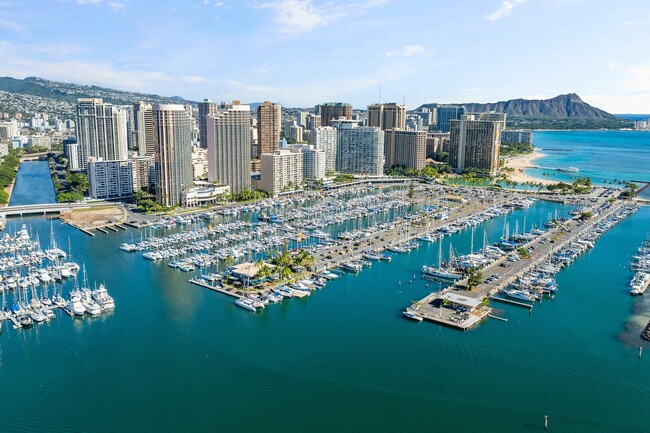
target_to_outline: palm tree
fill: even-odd
[[[234,263],[234,258],[230,255],[229,255],[225,258],[224,262],[227,268],[233,265]]]
[[[471,291],[477,287],[482,282],[483,278],[482,273],[479,269],[475,267],[471,267],[469,270],[468,274],[468,278],[467,287],[469,291]]]

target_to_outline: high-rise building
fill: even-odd
[[[426,131],[409,131],[394,129],[385,131],[384,145],[385,153],[385,169],[389,169],[394,166],[401,166],[418,170],[424,168],[426,161],[426,155],[427,135]]]
[[[336,128],[328,126],[329,127],[318,127],[313,129],[310,137],[311,143],[315,149],[325,151],[326,159],[326,171],[336,171],[338,148],[338,133]]]
[[[153,156],[138,156],[131,159],[133,171],[133,191],[152,190],[152,187],[155,187],[155,164]]]
[[[307,126],[307,116],[310,114],[302,111],[298,113],[297,118],[297,125],[303,128],[306,128]]]
[[[389,103],[387,104],[372,104],[368,106],[368,126],[374,127],[378,127],[384,130],[395,129],[406,129],[406,106],[394,103]]]
[[[291,140],[296,143],[302,143],[303,141],[303,128],[300,126],[294,125],[289,128],[288,132],[287,136],[286,134],[287,139]]]
[[[278,147],[282,125],[281,112],[281,105],[266,101],[257,107],[257,113],[258,144],[257,148],[258,150],[257,159],[261,154],[268,153],[273,153]]]
[[[305,179],[312,180],[320,180],[324,178],[326,174],[326,154],[324,151],[317,149],[310,145],[311,146],[303,146],[301,150],[303,155],[303,175]]]
[[[510,143],[523,144],[533,144],[533,130],[502,130],[501,137],[501,144],[505,145]]]
[[[198,114],[199,136],[199,140],[201,148],[207,148],[207,121],[206,116],[214,114],[217,110],[217,105],[209,99],[204,99],[204,101],[198,103]]]
[[[459,106],[444,105],[442,106],[438,106],[436,110],[437,112],[437,130],[441,132],[450,132],[450,122],[453,120],[460,120],[462,115],[466,113],[465,107]]]
[[[478,120],[480,115],[463,115],[461,120],[451,120],[449,162],[454,169],[459,170],[475,169],[495,174],[498,169],[499,146],[500,146],[502,121]]]
[[[426,153],[427,157],[434,158],[440,157],[443,152],[449,152],[449,133],[431,132],[427,132],[427,136]]]
[[[176,206],[182,202],[182,193],[183,189],[191,186],[193,181],[192,162],[192,129],[191,118],[182,104],[154,104],[152,108],[155,128],[155,144],[156,148],[155,159],[156,200],[164,206]]]
[[[105,161],[91,157],[87,163],[88,180],[90,197],[97,199],[121,199],[133,196],[133,169],[131,160],[123,160]]]
[[[337,171],[341,173],[380,176],[383,174],[385,160],[384,151],[384,133],[379,127],[360,127],[353,121],[338,121],[333,123],[338,130]]]
[[[305,126],[307,130],[313,130],[319,127],[321,127],[321,116],[316,114],[309,113],[306,118],[306,124]]]
[[[318,113],[321,117],[321,126],[332,126],[332,121],[342,119],[348,120],[352,120],[352,107],[350,104],[337,102],[335,103],[324,103],[317,107]]]
[[[259,188],[270,193],[275,194],[289,190],[295,190],[299,188],[303,181],[303,153],[299,150],[280,149],[272,153],[266,153],[261,155],[261,179],[259,183]]]
[[[232,105],[228,106],[207,117],[208,167],[208,181],[217,182],[222,185],[229,185],[231,193],[238,193],[250,189],[251,184],[250,131],[250,106],[242,105],[237,101],[233,101]]]
[[[79,98],[76,110],[77,121],[76,129],[77,141],[80,145],[81,161],[81,168],[85,170],[87,160],[92,157],[107,160],[126,160],[128,151],[126,126],[127,118],[126,111],[107,103],[103,103],[102,98]]]
[[[74,140],[75,141],[70,141],[64,144],[64,152],[68,162],[68,169],[71,171],[76,171],[80,170],[81,166],[81,156],[80,147],[78,143]]]
[[[134,139],[133,142],[134,147],[137,148],[139,154],[145,156],[152,156],[155,152],[155,137],[153,116],[152,107],[150,104],[141,101],[135,104],[134,103],[133,114],[134,121],[133,132]]]

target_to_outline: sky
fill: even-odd
[[[29,76],[200,100],[258,102],[268,100],[292,107],[307,107],[330,101],[349,102],[357,109],[376,102],[405,102],[410,109],[429,102],[493,102],[516,98],[542,99],[574,91],[588,103],[613,113],[650,113],[650,5],[647,0],[199,0],[60,0],[0,1],[0,75],[21,78]]]

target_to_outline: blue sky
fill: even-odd
[[[344,101],[360,108],[381,98],[385,102],[405,100],[410,109],[426,102],[491,102],[519,97],[544,98],[574,91],[591,104],[615,113],[650,113],[650,4],[645,0],[262,0],[258,1],[210,0],[62,0],[0,1],[0,75],[17,77],[38,76],[49,79],[200,99],[256,101],[271,100],[290,106],[311,106],[324,101]]]

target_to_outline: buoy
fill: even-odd
[[[409,280],[409,284],[412,284],[412,280]]]
[[[399,280],[398,285],[401,286],[401,281],[400,282]]]
[[[544,429],[546,430],[548,426],[548,415],[545,415]]]
[[[426,285],[427,289],[429,286],[427,283]]]

